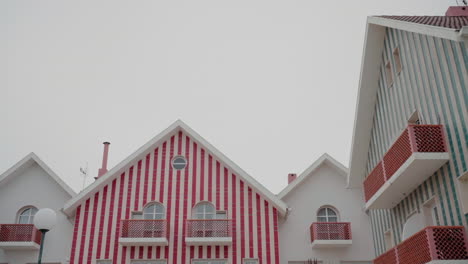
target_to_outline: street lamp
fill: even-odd
[[[46,233],[54,227],[56,222],[56,214],[52,209],[46,208],[42,208],[44,209],[41,209],[35,214],[33,222],[35,227],[41,231],[42,235],[40,249],[38,260],[38,264],[41,264],[42,255],[45,238]]]

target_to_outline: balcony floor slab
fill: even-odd
[[[374,209],[387,209],[392,208],[396,205],[421,184],[432,175],[449,160],[449,153],[425,153],[415,152],[408,159],[394,174],[391,178],[387,180],[365,205],[365,210]]]
[[[40,246],[40,245],[35,242],[29,241],[20,242],[14,241],[10,241],[8,242],[0,242],[0,249],[7,250],[38,250]]]
[[[119,240],[119,244],[123,245],[124,246],[167,246],[168,242],[167,238],[124,238],[120,237]]]
[[[314,240],[312,243],[312,248],[336,248],[345,247],[351,245],[352,245],[352,240]]]
[[[186,237],[185,240],[186,244],[191,246],[208,245],[231,245],[232,243],[232,237]]]

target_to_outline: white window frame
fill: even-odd
[[[317,220],[317,222],[327,222],[325,223],[339,222],[340,220],[339,213],[337,209],[331,206],[324,206],[320,207],[316,214]],[[334,212],[335,214],[335,216],[329,215],[328,209]],[[322,210],[325,210],[325,216],[321,216],[319,215]],[[336,217],[336,221],[330,221],[328,220],[332,217]],[[325,221],[319,221],[320,218],[324,218],[327,220]]]
[[[166,210],[165,206],[161,203],[157,202],[150,202],[143,208],[142,215],[142,219],[149,220],[162,220],[166,219]],[[155,206],[152,212],[145,212],[149,207],[153,207],[151,206]],[[158,213],[157,210],[157,206],[160,206],[162,209],[162,213]],[[152,218],[147,218],[145,217],[149,215]],[[157,217],[159,216],[160,218]]]
[[[36,207],[32,206],[26,206],[22,208],[18,211],[17,220],[17,224],[33,224],[33,221],[34,217],[38,210]],[[28,220],[27,223],[21,223],[21,218],[23,217],[27,217]],[[34,210],[35,210],[33,214],[29,213],[28,215],[23,215],[25,212],[26,211],[32,212],[31,209]]]

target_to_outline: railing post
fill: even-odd
[[[437,260],[438,258],[437,256],[435,243],[434,238],[434,227],[426,227],[425,229],[426,237],[427,237],[429,252],[431,261],[432,260]]]
[[[414,152],[418,152],[418,147],[416,141],[416,137],[415,132],[414,125],[408,125],[407,131],[411,148],[411,152],[414,153]]]

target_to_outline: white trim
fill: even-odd
[[[132,238],[130,237],[126,238],[120,237],[118,243],[124,246],[166,246],[168,245],[168,241],[166,237],[148,238]]]
[[[29,241],[8,241],[6,242],[0,242],[0,249],[9,250],[7,249],[16,250],[38,250],[40,245],[35,242]]]
[[[262,194],[277,208],[281,215],[285,215],[287,207],[285,203],[268,190],[242,169],[218,150],[181,120],[178,120],[153,138],[137,150],[106,173],[100,177],[92,184],[85,189],[80,193],[68,201],[64,206],[64,212],[71,216],[76,208],[80,204],[88,198],[95,192],[109,183],[122,172],[126,169],[128,165],[136,161],[141,158],[140,156],[148,152],[150,148],[161,143],[176,131],[181,130],[189,135],[196,141],[224,163],[227,167],[253,187],[254,190]]]
[[[19,174],[25,169],[31,166],[34,162],[40,166],[56,183],[72,197],[76,195],[76,194],[68,185],[39,158],[35,153],[32,152],[26,156],[1,175],[0,176],[0,186],[4,184],[8,181],[15,176]]]
[[[322,164],[326,163],[337,169],[345,178],[348,173],[348,169],[343,165],[332,157],[326,153],[325,153],[319,158],[303,172],[291,183],[286,186],[277,196],[281,199],[282,199],[287,195],[295,188],[306,179],[311,176],[314,171],[319,168]]]
[[[314,240],[312,243],[312,248],[327,248],[340,247],[344,247],[352,245],[352,240]]]

